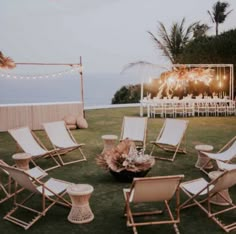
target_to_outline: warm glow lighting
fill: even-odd
[[[152,82],[152,78],[149,78],[149,79],[148,83],[151,84]]]
[[[192,84],[196,85],[203,84],[207,86],[209,86],[212,81],[217,80],[219,85],[217,86],[222,87],[223,85],[222,81],[224,78],[225,73],[219,71],[219,68],[214,69],[210,67],[207,68],[195,67],[191,69],[184,67],[180,67],[182,68],[176,68],[166,72],[162,74],[162,75],[159,79],[158,83],[161,85],[159,85],[158,94],[161,94],[166,91],[166,95],[172,95],[173,91],[179,89],[187,87],[187,86]]]
[[[174,83],[176,79],[173,77],[169,77],[167,80],[168,85],[169,84],[173,84]]]
[[[223,78],[223,80],[226,80],[225,70],[225,66],[223,72],[224,73]]]

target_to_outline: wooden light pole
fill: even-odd
[[[83,109],[83,115],[85,119],[84,103],[84,91],[83,86],[84,88],[83,79],[83,69],[82,62],[82,58],[80,55],[80,67],[79,71],[80,75],[81,89],[81,98]]]

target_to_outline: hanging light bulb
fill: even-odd
[[[216,76],[216,80],[219,80],[218,67],[217,65],[216,72],[217,72]]]
[[[220,75],[219,84],[219,88],[223,87],[222,86],[222,82],[221,77]],[[221,71],[221,70],[220,69],[220,71]]]
[[[226,80],[225,67],[224,65],[224,71],[223,80]]]
[[[223,87],[222,86],[222,82],[220,80],[219,84],[219,88]]]

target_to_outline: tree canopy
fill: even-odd
[[[139,102],[140,98],[140,94],[141,90],[140,84],[138,85],[131,85],[123,86],[118,90],[117,90],[112,99],[112,104],[132,103],[136,103]]]

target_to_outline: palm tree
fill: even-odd
[[[202,24],[198,23],[193,27],[193,38],[195,39],[206,36],[207,31],[211,28],[206,24]]]
[[[193,28],[197,23],[194,23],[190,25],[185,29],[184,25],[185,21],[185,18],[183,18],[180,24],[178,22],[174,22],[171,27],[169,35],[168,33],[166,29],[166,28],[162,22],[159,22],[158,32],[159,40],[152,32],[148,31],[148,32],[151,36],[152,39],[159,49],[163,51],[164,55],[167,56],[172,63],[178,63],[178,56],[180,55],[187,44],[192,38],[192,34]]]
[[[215,3],[212,8],[212,12],[211,13],[208,9],[208,14],[209,14],[213,23],[215,23],[216,27],[216,37],[218,34],[218,30],[219,24],[223,23],[228,15],[233,11],[231,10],[227,12],[226,11],[230,4],[226,2],[221,2],[219,1]]]

